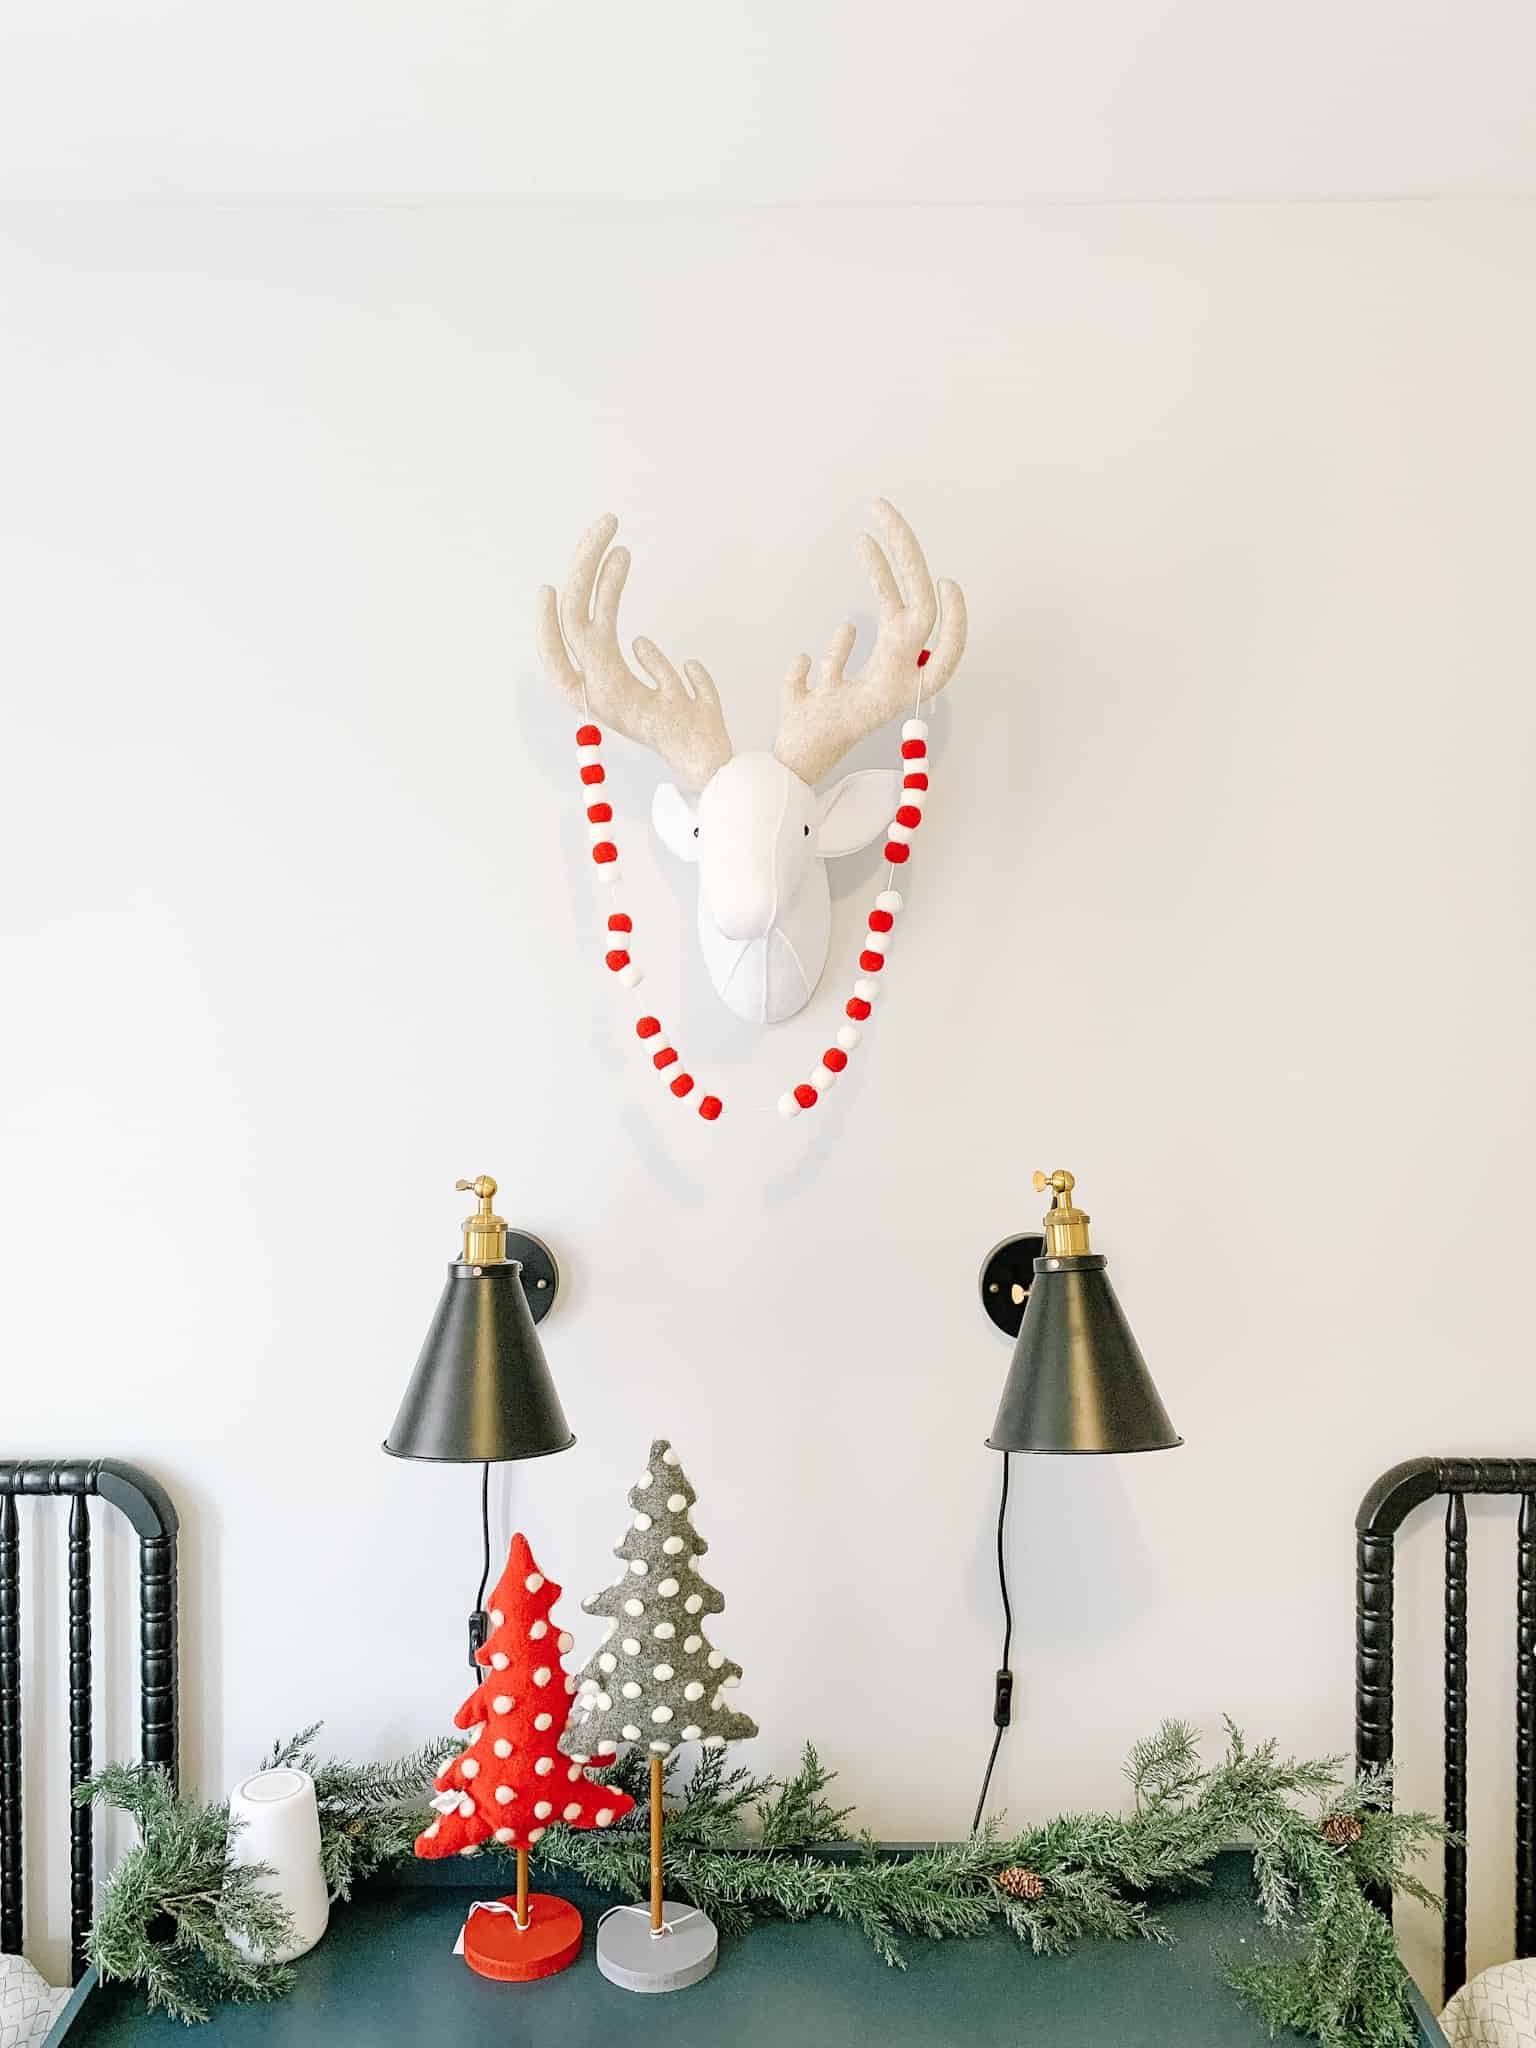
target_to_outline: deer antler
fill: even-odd
[[[538,642],[542,660],[552,680],[572,705],[659,754],[686,788],[699,791],[733,754],[716,688],[707,671],[696,660],[684,663],[687,684],[651,640],[636,639],[633,653],[651,681],[645,682],[626,664],[618,639],[617,612],[632,558],[622,546],[607,552],[619,525],[611,513],[592,525],[580,544],[560,596],[548,585],[538,591]]]
[[[837,628],[821,661],[817,686],[809,686],[810,656],[799,656],[786,678],[775,757],[810,785],[820,780],[855,743],[916,703],[920,657],[937,622],[937,637],[921,673],[923,699],[937,695],[957,669],[966,642],[967,616],[959,585],[941,578],[936,591],[916,536],[895,508],[882,498],[874,506],[885,547],[866,532],[857,545],[878,601],[881,616],[875,644],[863,669],[850,680],[844,672],[856,635],[852,623]]]

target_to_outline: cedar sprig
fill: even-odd
[[[324,1724],[316,1723],[274,1746],[258,1769],[289,1767],[305,1772],[314,1780],[320,1828],[322,1868],[331,1900],[350,1900],[354,1885],[411,1855],[421,1827],[420,1802],[432,1791],[437,1771],[446,1758],[462,1746],[452,1737],[439,1738],[395,1760],[359,1763],[321,1758],[311,1746]]]
[[[224,1802],[205,1803],[177,1792],[163,1766],[111,1764],[74,1790],[75,1804],[101,1803],[129,1813],[139,1829],[139,1840],[119,1861],[99,1898],[84,1952],[102,1979],[141,1983],[151,2011],[160,2009],[187,2023],[205,2020],[218,2000],[262,2000],[281,1995],[292,1982],[292,1970],[268,1960],[291,1938],[291,1917],[262,1883],[273,1874],[267,1865],[236,1862],[231,1849],[238,1827]]]

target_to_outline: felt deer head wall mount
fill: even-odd
[[[605,515],[583,537],[561,592],[546,586],[538,593],[538,643],[548,676],[583,719],[576,738],[594,860],[610,884],[621,885],[613,814],[600,755],[603,724],[657,753],[673,773],[652,799],[652,824],[672,854],[698,867],[698,931],[712,985],[734,1013],[755,1025],[783,1022],[805,1007],[822,976],[830,946],[831,898],[825,863],[886,835],[887,883],[870,915],[859,962],[865,973],[847,1007],[850,1021],[811,1078],[779,1101],[786,1115],[810,1105],[843,1067],[874,998],[900,899],[891,884],[907,860],[929,796],[926,725],[917,714],[956,672],[966,641],[966,610],[958,584],[932,580],[916,536],[894,507],[880,500],[875,509],[880,538],[862,535],[858,547],[879,607],[879,626],[868,660],[854,676],[846,673],[856,636],[852,623],[834,631],[813,681],[811,657],[798,656],[785,677],[779,733],[771,752],[734,752],[715,685],[703,664],[690,659],[680,673],[651,640],[633,642],[639,674],[626,662],[618,637],[618,608],[631,563],[627,549],[612,546],[618,521]],[[905,711],[900,769],[849,773],[818,793],[817,786],[852,746]],[[606,963],[627,987],[640,981],[630,916],[617,908],[607,917]],[[637,1029],[661,1071],[678,1063],[655,1018],[641,1016]],[[681,1098],[693,1092],[692,1076],[678,1072],[669,1084]],[[698,1106],[707,1119],[720,1114],[719,1098],[705,1094]]]

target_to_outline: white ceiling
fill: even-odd
[[[1254,0],[932,0],[465,0],[6,0],[0,15],[0,191],[35,197],[499,197],[791,203],[1536,193],[1536,7],[1528,0]]]

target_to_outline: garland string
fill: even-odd
[[[858,957],[859,975],[844,1006],[846,1020],[809,1075],[778,1098],[777,1111],[787,1120],[816,1105],[847,1067],[878,997],[895,923],[905,900],[894,886],[897,870],[910,860],[912,837],[923,821],[930,789],[929,727],[920,716],[924,692],[923,670],[931,656],[926,648],[918,655],[913,714],[901,727],[899,802],[886,834],[886,882],[869,911]],[[603,792],[607,773],[601,758],[603,730],[591,717],[585,675],[581,679],[583,723],[575,731],[579,775],[585,796],[591,858],[610,892],[623,887],[612,799]],[[666,1038],[660,1017],[647,1012],[638,1019],[634,1030],[675,1098],[685,1100],[695,1092],[696,1079],[680,1062],[679,1050]],[[623,987],[634,989],[645,977],[635,957],[633,917],[617,906],[606,914],[603,936],[605,965]],[[698,1114],[707,1122],[717,1121],[725,1107],[719,1094],[704,1092],[697,1101]]]

